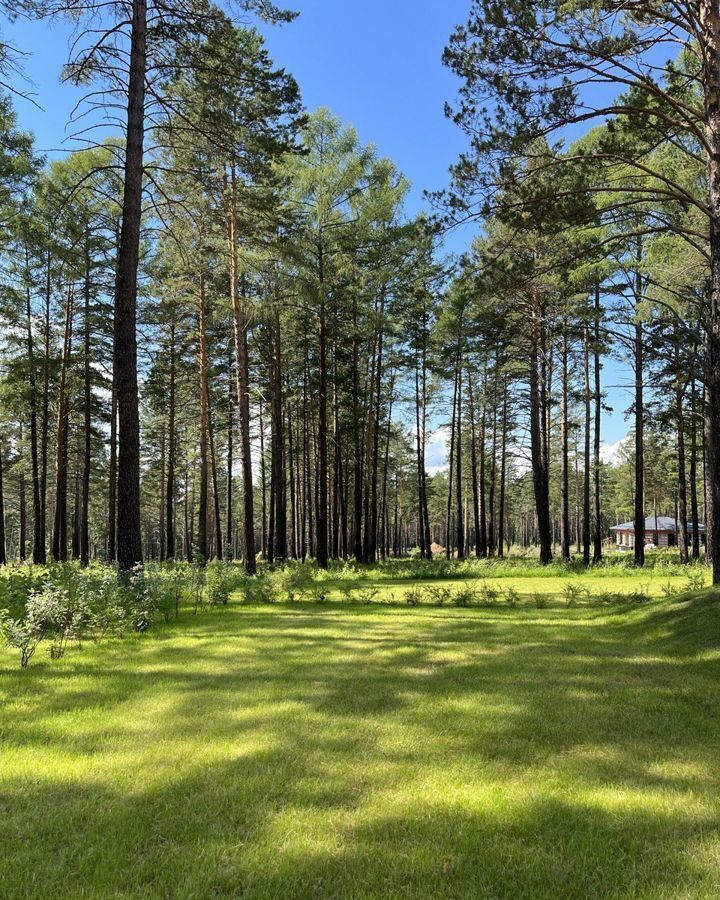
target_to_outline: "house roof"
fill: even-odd
[[[645,519],[645,532],[659,531],[676,532],[678,529],[678,524],[674,518],[666,516],[650,516]],[[618,531],[634,531],[634,520],[614,526],[609,530]],[[698,529],[699,533],[703,533],[707,530],[705,524],[698,523]],[[693,529],[692,523],[688,522],[688,530],[690,533]]]

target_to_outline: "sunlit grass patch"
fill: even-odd
[[[87,645],[52,663],[43,653],[23,672],[9,651],[0,651],[0,896],[35,898],[236,898],[582,898],[715,898],[720,895],[720,772],[717,765],[720,644],[717,605],[708,594],[643,603],[566,607],[559,595],[546,610],[530,604],[459,607],[297,603],[231,606],[100,645]]]

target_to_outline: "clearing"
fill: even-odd
[[[24,672],[11,651],[0,650],[0,893],[7,898],[408,898],[710,898],[720,897],[720,610],[713,595],[697,594],[638,605],[538,609],[529,604],[475,608],[340,604],[232,605],[155,628],[148,634],[83,647],[52,664],[43,651]]]

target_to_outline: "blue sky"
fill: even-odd
[[[454,26],[466,18],[470,0],[314,0],[289,1],[286,5],[301,11],[297,21],[279,28],[263,27],[268,47],[276,63],[291,72],[299,83],[304,101],[309,110],[323,105],[357,128],[362,141],[374,143],[382,155],[390,156],[412,183],[408,209],[412,214],[425,207],[422,191],[446,187],[449,167],[464,147],[464,136],[444,115],[444,102],[454,97],[458,81],[441,63],[442,51]],[[22,125],[35,133],[38,147],[53,156],[78,146],[71,137],[78,126],[67,125],[83,92],[58,82],[72,30],[62,23],[17,22],[3,25],[3,34],[29,55],[23,64],[41,109],[23,99],[15,100]],[[605,372],[612,414],[603,417],[604,442],[612,444],[626,435],[627,425],[622,414],[631,397],[622,386],[629,380],[627,368],[609,361]],[[469,228],[449,235],[447,247],[458,253],[469,245],[473,232]]]
[[[380,153],[390,157],[412,182],[411,212],[423,207],[422,190],[443,187],[447,182],[447,170],[463,146],[462,134],[444,117],[443,103],[452,97],[458,81],[441,65],[441,54],[453,26],[465,18],[469,0],[384,0],[363,0],[362,4],[343,0],[291,0],[286,5],[301,11],[294,23],[280,27],[262,26],[272,58],[296,77],[308,109],[325,106],[356,127],[363,141],[375,143]],[[66,56],[71,29],[63,23],[16,22],[2,31],[29,55],[24,68],[32,80],[41,111],[22,99],[16,103],[23,125],[35,131],[39,148],[49,151],[73,148],[67,123],[81,92],[59,82],[59,75]]]

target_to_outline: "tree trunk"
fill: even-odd
[[[594,434],[594,539],[593,561],[594,565],[600,563],[602,559],[602,539],[601,490],[601,463],[600,458],[602,401],[601,386],[601,367],[600,326],[601,320],[600,291],[599,282],[596,282],[595,297],[594,336],[594,393],[595,411]]]
[[[268,559],[267,547],[268,543],[267,536],[268,527],[267,506],[267,490],[266,467],[265,440],[265,433],[263,413],[263,402],[261,398],[258,408],[260,463],[261,514],[261,556],[264,560]]]
[[[117,554],[120,569],[127,572],[142,561],[140,517],[140,438],[137,363],[136,309],[137,301],[137,278],[141,221],[144,144],[147,17],[147,0],[133,0],[128,92],[127,120],[122,222],[118,257],[114,320],[114,358],[113,375],[117,395],[119,419],[118,493],[117,504],[118,535]]]
[[[4,490],[3,471],[2,441],[0,438],[0,565],[4,565],[7,563],[6,546],[5,515]]]
[[[361,421],[359,402],[360,396],[359,377],[359,359],[357,309],[357,298],[353,299],[353,316],[352,373],[353,391],[352,404],[354,440],[353,481],[353,544],[356,561],[362,562],[364,558],[364,549],[362,537],[363,479],[363,448]]]
[[[685,447],[685,420],[683,406],[683,389],[681,380],[679,335],[676,328],[674,347],[675,379],[675,413],[677,433],[677,455],[678,477],[677,509],[678,541],[681,563],[689,563],[687,508],[687,493]]]
[[[448,488],[446,518],[446,536],[445,540],[446,548],[446,558],[450,558],[452,554],[451,525],[452,502],[455,456],[456,426],[457,396],[457,389],[458,373],[456,365],[454,376],[454,380],[452,401],[451,429],[449,455],[448,474]]]
[[[497,554],[500,559],[504,556],[505,526],[506,484],[507,435],[508,427],[507,419],[508,417],[508,396],[507,375],[504,380],[502,416],[501,458],[500,483],[498,518],[498,537]]]
[[[169,561],[175,557],[175,493],[176,417],[176,326],[174,316],[170,324],[169,396],[168,403],[168,437],[167,468],[165,498],[165,556]]]
[[[542,320],[543,312],[535,298],[532,317],[529,384],[530,388],[530,424],[532,468],[541,563],[545,565],[552,560],[552,549],[549,498],[549,484],[547,450],[548,446],[545,431],[545,408],[542,398],[546,389],[541,383],[541,372],[544,367],[540,358],[541,346],[545,345],[542,337],[543,325]]]
[[[561,359],[561,454],[560,491],[561,505],[560,516],[561,555],[563,560],[569,561],[571,557],[570,544],[571,545],[569,503],[569,432],[568,409],[569,376],[568,367],[569,349],[566,317],[563,322],[562,348]]]
[[[497,381],[498,357],[496,352],[495,359],[495,369],[493,381],[492,414],[492,434],[490,468],[490,482],[488,496],[488,552],[490,556],[494,556],[496,551],[496,494],[497,472],[497,408],[498,404],[497,391]]]
[[[26,318],[30,397],[30,438],[33,505],[33,563],[42,565],[45,561],[45,548],[42,517],[42,506],[39,467],[37,415],[37,388],[32,321],[31,294],[29,252],[26,246],[25,254],[26,274]]]
[[[43,378],[42,422],[41,435],[41,465],[40,488],[41,509],[40,546],[42,557],[38,561],[42,563],[46,562],[47,524],[47,488],[49,453],[50,409],[49,387],[50,377],[50,344],[51,340],[50,325],[51,285],[50,252],[48,250],[45,292]]]
[[[634,511],[634,555],[635,565],[639,567],[644,566],[645,557],[644,553],[645,539],[644,482],[644,404],[643,381],[644,374],[643,343],[643,327],[638,317],[635,326],[634,356],[635,360],[635,488]],[[642,278],[639,268],[635,278],[635,291],[636,305],[642,299]],[[641,248],[638,243],[637,258],[639,263],[641,259]],[[636,317],[640,316],[636,309]]]
[[[458,349],[456,365],[457,373],[456,379],[457,387],[456,392],[457,396],[456,401],[457,406],[456,421],[457,438],[456,443],[456,531],[457,557],[460,561],[465,558],[465,540],[462,473],[462,362],[462,351]]]
[[[69,401],[67,389],[67,374],[72,343],[73,295],[71,284],[68,288],[63,347],[61,363],[56,438],[56,447],[55,510],[52,549],[53,558],[57,561],[67,561],[67,492]]]
[[[26,481],[21,459],[21,464],[19,478],[19,508],[20,518],[19,549],[19,557],[20,561],[25,561],[26,557],[27,512],[26,505]],[[19,432],[19,442],[21,447],[23,440],[23,430],[22,423],[20,423]]]
[[[158,508],[158,543],[159,559],[163,563],[166,559],[166,534],[165,529],[166,499],[166,433],[165,422],[161,427],[160,468]]]
[[[691,399],[690,404],[691,424],[690,439],[691,437],[689,472],[692,533],[692,559],[699,559],[700,555],[699,515],[698,504],[697,471],[698,445],[697,435],[698,431],[697,390],[694,368],[696,356],[696,351],[693,357],[693,370],[691,376]]]
[[[198,387],[200,403],[199,439],[200,459],[200,479],[198,513],[198,527],[197,550],[202,565],[207,561],[209,553],[207,528],[208,520],[208,473],[209,395],[207,389],[207,362],[205,317],[206,313],[205,284],[205,274],[202,268],[199,275],[199,286],[197,319],[199,343],[198,348]]]
[[[84,305],[84,439],[80,533],[80,556],[81,566],[85,567],[89,565],[89,506],[91,463],[91,378],[90,355],[90,335],[91,331],[90,314],[90,259],[89,234],[86,228],[85,244]]]
[[[285,447],[282,384],[282,358],[279,310],[276,304],[274,311],[274,320],[270,335],[271,341],[270,393],[271,429],[271,473],[274,520],[273,549],[273,560],[284,561],[287,555],[287,527]]]
[[[227,399],[228,407],[226,427],[227,431],[226,464],[226,511],[225,534],[225,547],[228,561],[235,557],[233,536],[234,532],[233,509],[233,468],[234,460],[233,455],[234,451],[233,438],[234,408],[232,362],[232,346],[228,350],[227,368],[228,378],[228,395]]]
[[[487,362],[485,362],[483,376],[483,392],[480,431],[480,462],[479,485],[480,519],[480,535],[478,543],[478,556],[487,557],[488,553],[488,539],[486,501],[486,429],[487,407]]]
[[[708,531],[707,552],[712,562],[713,584],[720,584],[720,475],[720,11],[715,0],[699,0],[699,14],[703,35],[703,73],[705,116],[706,126],[705,133],[710,149],[708,164],[710,221],[709,226],[709,246],[710,266],[709,295],[706,313],[705,368],[705,448],[708,509],[706,518]]]
[[[256,574],[256,556],[254,526],[254,505],[251,450],[249,388],[249,366],[246,317],[238,286],[238,268],[236,231],[237,223],[237,191],[235,162],[231,167],[230,199],[228,221],[229,269],[231,302],[233,314],[238,412],[243,489],[244,529],[244,563],[247,574]]]
[[[584,365],[584,468],[583,491],[583,562],[586,567],[590,566],[591,552],[590,547],[591,533],[590,514],[591,452],[591,405],[590,382],[590,367],[589,328],[587,320],[584,325],[583,335]]]
[[[116,515],[117,503],[117,396],[113,379],[113,384],[111,388],[111,410],[110,433],[108,504],[108,560],[113,563],[116,559],[117,533],[117,519]]]
[[[328,504],[328,463],[327,440],[327,406],[326,309],[324,274],[324,261],[322,236],[319,237],[318,246],[319,303],[318,314],[318,358],[319,392],[317,400],[318,416],[317,446],[318,458],[318,501],[316,531],[316,558],[320,568],[328,568],[328,530],[327,526]]]
[[[423,348],[422,357],[422,374],[420,362],[416,354],[415,375],[416,447],[417,460],[419,521],[418,526],[421,558],[432,559],[432,537],[430,531],[427,495],[425,460],[426,417],[425,352]]]
[[[477,450],[474,401],[470,369],[468,367],[467,374],[468,396],[470,424],[470,438],[473,502],[473,518],[475,534],[475,552],[477,557],[482,556],[481,547],[480,502],[477,461]]]
[[[295,466],[293,432],[292,419],[292,410],[290,405],[288,405],[287,418],[289,477],[290,511],[291,524],[290,541],[290,554],[292,559],[297,559],[298,553],[297,505],[297,498],[295,478]],[[288,384],[288,393],[291,387]]]
[[[381,512],[380,516],[381,528],[381,536],[380,544],[382,557],[385,558],[388,552],[388,540],[389,522],[387,502],[388,474],[392,425],[392,418],[394,399],[395,373],[392,368],[389,383],[389,405],[384,455],[382,489],[381,496]]]

